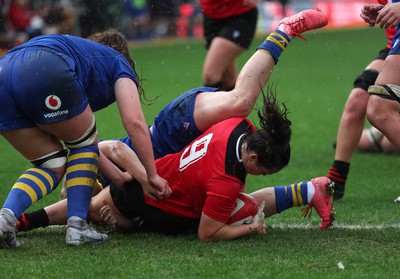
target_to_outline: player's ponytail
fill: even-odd
[[[260,123],[260,128],[253,134],[247,136],[247,149],[257,153],[258,157],[258,164],[269,169],[277,169],[279,170],[286,166],[289,162],[291,151],[290,147],[291,131],[291,122],[287,117],[288,111],[285,104],[281,104],[277,101],[275,92],[273,87],[267,87],[267,92],[262,91],[263,101],[263,106],[258,111],[258,115]]]

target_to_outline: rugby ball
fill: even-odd
[[[254,216],[257,214],[259,207],[254,198],[247,194],[241,192],[236,200],[235,208],[234,209],[231,214],[227,223],[228,224],[233,225],[237,225],[250,224],[252,221]]]

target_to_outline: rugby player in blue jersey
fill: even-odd
[[[68,194],[68,223],[65,243],[72,245],[78,245],[88,242],[102,242],[108,239],[107,234],[100,234],[87,224],[86,219],[100,160],[96,124],[93,112],[100,110],[115,102],[117,103],[123,124],[147,172],[148,183],[153,187],[153,194],[162,198],[169,195],[170,191],[167,181],[160,177],[156,170],[153,151],[148,130],[139,101],[146,97],[139,83],[133,60],[130,56],[126,38],[114,29],[101,33],[95,34],[87,39],[66,35],[55,34],[36,37],[22,45],[12,49],[0,59],[0,134],[20,153],[34,165],[21,175],[14,184],[0,212],[0,246],[4,248],[19,246],[15,233],[15,224],[17,219],[29,206],[55,189],[61,179],[65,174]]]

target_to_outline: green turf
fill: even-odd
[[[266,236],[254,236],[229,242],[204,244],[199,242],[195,236],[169,237],[149,234],[127,235],[114,232],[110,234],[111,241],[103,245],[76,247],[67,247],[64,242],[65,227],[42,229],[19,235],[20,250],[0,250],[1,270],[2,278],[226,278],[398,278],[399,229],[392,227],[399,222],[399,206],[393,203],[394,198],[400,194],[396,172],[400,165],[398,156],[355,153],[344,200],[335,203],[337,215],[336,228],[323,232],[318,229],[319,221],[315,212],[310,219],[302,219],[300,210],[296,208],[267,219],[266,222],[270,227]],[[285,102],[291,112],[289,116],[293,123],[292,157],[289,166],[279,173],[271,176],[248,178],[248,190],[252,191],[265,186],[282,185],[326,174],[334,158],[332,143],[335,137],[341,113],[354,79],[385,44],[383,30],[366,28],[353,30],[311,32],[306,34],[307,42],[295,39],[282,56],[270,79],[277,84],[278,98]],[[132,53],[137,62],[138,72],[143,75],[145,89],[149,97],[160,96],[156,104],[143,107],[149,124],[158,111],[173,98],[193,87],[201,86],[201,70],[205,53],[201,41],[181,41],[174,43],[158,43],[150,45],[133,45]],[[4,201],[12,182],[30,165],[0,138],[0,202]],[[115,104],[108,108],[95,114],[101,139],[125,136]],[[33,206],[30,210],[58,200],[58,190]],[[241,66],[262,41],[260,37],[240,59]],[[341,261],[346,269],[340,270],[336,264]],[[250,118],[256,121],[256,115],[252,114]]]

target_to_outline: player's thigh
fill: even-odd
[[[238,99],[231,91],[218,91],[216,92],[209,92],[205,94],[199,94],[197,95],[193,114],[196,125],[200,131],[204,131],[213,125],[221,121],[225,120],[229,118],[234,117],[247,116],[246,112],[242,113],[237,109],[237,105]]]
[[[204,64],[204,68],[203,72],[211,75],[213,73],[218,73],[222,76],[226,69],[230,67],[235,60],[245,49],[239,46],[235,43],[227,39],[221,37],[217,37],[213,39],[213,40],[207,53],[206,59]]]
[[[380,50],[378,54],[375,58],[375,59],[370,62],[367,66],[365,70],[374,70],[379,72],[381,69],[384,62],[387,57],[390,50],[387,48],[383,48],[385,49]]]
[[[384,60],[378,59],[374,59],[376,60],[371,61],[371,63],[367,65],[366,70],[375,70],[379,72],[381,70],[384,63]]]
[[[399,54],[395,54],[393,55],[389,55],[386,59],[379,74],[375,84],[380,85],[387,84],[391,84],[400,85],[400,56]]]
[[[89,105],[88,105],[85,110],[81,113],[69,119],[63,120],[56,122],[48,124],[42,125],[38,125],[41,129],[63,141],[74,141],[82,137],[90,128],[94,119],[94,115]]]
[[[15,130],[5,131],[1,131],[1,135],[19,152],[27,159],[31,161],[47,155],[51,153],[63,150],[63,147],[60,141],[54,136],[45,132],[37,127],[28,128]]]

